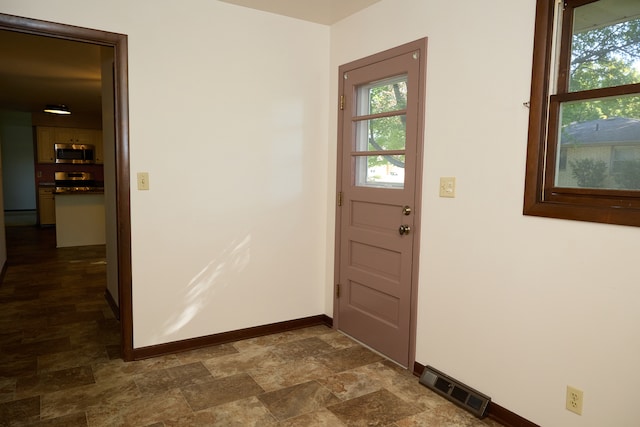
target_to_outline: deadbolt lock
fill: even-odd
[[[410,215],[412,211],[410,206],[406,205],[403,208],[402,213],[407,216]]]

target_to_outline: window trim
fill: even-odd
[[[554,94],[555,100],[551,102],[551,89],[555,83],[552,71],[554,49],[554,25],[556,18],[556,0],[537,0],[534,39],[526,169],[523,214],[545,217],[634,226],[640,226],[640,191],[577,189],[558,188],[547,184],[552,173],[545,175],[545,163],[555,164],[555,152],[548,152],[549,140],[547,129],[557,129],[557,112],[555,107],[568,100],[589,98],[593,95],[619,95],[622,87],[613,87],[573,93]],[[593,2],[579,0],[571,5],[575,6]],[[640,92],[640,84],[636,84],[637,88]],[[629,87],[622,93],[627,94]],[[558,20],[558,26],[563,24]]]

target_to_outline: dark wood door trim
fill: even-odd
[[[10,31],[95,44],[114,48],[115,68],[114,73],[115,105],[115,146],[117,241],[119,307],[121,327],[121,342],[122,356],[125,361],[133,360],[132,284],[131,271],[131,233],[130,208],[129,130],[128,107],[128,55],[126,35],[56,23],[4,14],[0,14],[0,29]]]

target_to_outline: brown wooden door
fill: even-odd
[[[337,274],[339,286],[336,322],[339,329],[404,366],[414,361],[415,300],[417,277],[416,251],[419,233],[419,183],[421,179],[421,163],[424,105],[424,75],[426,40],[416,42],[340,67],[342,106],[339,122],[340,128],[338,189],[339,201],[337,220]]]

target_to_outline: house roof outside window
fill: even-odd
[[[612,118],[592,120],[587,122],[573,123],[562,130],[562,136],[561,141],[562,145],[566,145],[614,143],[640,143],[640,120],[636,119],[619,117],[612,117]]]

